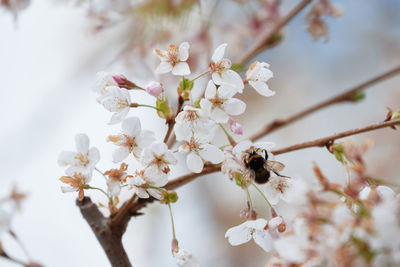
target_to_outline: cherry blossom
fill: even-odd
[[[255,62],[250,65],[249,68],[246,73],[246,80],[249,84],[252,87],[261,95],[266,97],[275,95],[274,91],[270,90],[266,82],[271,78],[273,77],[273,75],[272,71],[268,69],[269,65],[268,63],[262,62],[255,61]]]
[[[190,46],[188,42],[182,42],[179,46],[173,45],[169,45],[168,50],[163,50],[155,49],[154,52],[159,58],[161,61],[156,70],[156,73],[161,73],[159,74],[167,73],[171,71],[173,75],[181,76],[190,74],[190,69],[188,64],[186,61],[189,56],[189,48]]]
[[[173,250],[173,257],[175,260],[178,266],[191,267],[195,267],[199,266],[199,263],[198,262],[193,256],[190,252],[185,249],[178,248],[175,250]]]
[[[237,157],[242,158],[244,154],[249,152],[252,150],[259,149],[266,150],[268,154],[268,158],[272,160],[273,160],[274,156],[269,152],[275,145],[275,143],[269,142],[257,142],[253,144],[250,140],[244,140],[240,142],[232,149],[232,153],[237,156]]]
[[[179,147],[179,152],[188,154],[186,159],[186,163],[189,170],[193,172],[197,173],[201,172],[204,166],[204,162],[210,162],[214,164],[221,163],[224,159],[224,153],[216,146],[209,143],[211,141],[209,136],[199,135],[194,133],[186,139],[184,144]]]
[[[264,219],[260,218],[261,219],[247,221],[237,226],[231,228],[225,233],[225,238],[228,238],[229,243],[233,246],[240,245],[249,241],[252,239],[262,248],[267,252],[271,251],[273,247],[273,240],[270,234],[266,229],[268,226],[268,221]]]
[[[113,162],[117,163],[123,161],[131,152],[135,158],[139,158],[144,148],[150,145],[155,140],[153,132],[146,130],[141,130],[141,124],[139,118],[135,117],[129,117],[124,120],[121,125],[122,130],[122,134],[109,136],[107,140],[112,142],[120,147],[114,151],[113,156]]]
[[[210,135],[212,140],[213,136],[214,137],[217,127],[216,123],[208,118],[201,109],[195,108],[191,106],[185,106],[184,110],[177,115],[175,119],[176,122],[174,127],[174,131],[176,135],[177,140],[180,141],[186,140],[186,139],[191,137],[192,133],[194,132],[199,135]]]
[[[61,176],[60,181],[64,183],[70,185],[68,186],[62,186],[61,189],[63,193],[72,192],[78,192],[79,196],[79,200],[82,201],[84,197],[84,190],[86,187],[88,182],[90,182],[91,178],[91,174],[87,173],[84,174],[75,172],[73,175],[69,176]]]
[[[115,197],[119,195],[121,190],[121,184],[125,183],[127,178],[131,177],[133,177],[126,172],[128,165],[124,163],[122,163],[119,169],[112,169],[105,172],[104,175],[108,175],[109,179],[107,179],[107,183],[108,191],[109,191],[111,195]]]
[[[243,129],[242,125],[237,122],[233,121],[235,120],[229,119],[228,123],[232,132],[238,135],[242,135],[243,133]]]
[[[100,159],[100,154],[99,150],[95,147],[88,148],[90,143],[89,138],[86,134],[77,134],[75,137],[76,148],[76,152],[70,151],[64,151],[59,155],[58,162],[59,166],[70,166],[66,171],[67,175],[71,175],[75,172],[91,172]]]
[[[205,93],[205,98],[200,101],[200,105],[202,109],[209,117],[218,123],[224,123],[228,122],[230,116],[234,116],[242,114],[245,111],[246,105],[243,101],[232,97],[236,93],[234,88],[232,86],[225,84],[222,85],[217,89],[213,81],[209,81]]]
[[[162,194],[160,190],[156,188],[151,187],[162,187],[167,184],[168,180],[167,175],[161,175],[153,168],[146,168],[137,172],[133,177],[128,179],[127,182],[130,186],[130,187],[135,193],[139,198],[148,198],[151,196],[157,199],[162,199]]]
[[[244,86],[242,79],[239,74],[232,70],[230,68],[232,64],[230,60],[224,57],[225,51],[227,44],[224,43],[217,47],[214,52],[212,56],[211,61],[209,65],[211,74],[212,74],[212,79],[216,85],[220,85],[227,84],[235,88],[236,92],[242,93]]]
[[[99,94],[99,97],[96,99],[98,103],[100,103],[106,98],[109,93],[108,89],[112,86],[118,86],[117,82],[116,82],[111,73],[103,71],[101,71],[96,74],[96,79],[92,87],[93,91]]]
[[[131,100],[128,90],[124,89],[117,86],[110,86],[107,90],[108,92],[102,101],[102,105],[109,111],[114,113],[109,122],[109,124],[115,124],[121,122],[127,115],[130,109]]]
[[[171,151],[170,151],[165,143],[156,143],[151,144],[151,146],[144,148],[141,159],[141,163],[147,167],[145,168],[150,168],[155,175],[163,176],[169,173],[170,171],[169,165],[173,165],[177,164],[177,160]]]
[[[164,89],[161,83],[153,81],[152,81],[145,87],[146,91],[151,95],[155,97],[158,97],[164,90]]]

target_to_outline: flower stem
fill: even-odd
[[[268,200],[265,195],[258,187],[259,186],[257,186],[253,183],[252,182],[253,187],[259,192],[262,197],[266,202],[273,212],[274,209]]]
[[[233,147],[237,144],[235,140],[233,138],[226,130],[220,122],[219,125],[227,137],[227,138],[229,142],[232,146]]]
[[[141,104],[135,103],[132,105],[131,103],[131,107],[146,107],[154,109],[158,111],[159,111],[161,110],[157,108],[157,107],[145,104]]]
[[[251,211],[254,210],[253,205],[252,199],[251,198],[250,193],[248,189],[248,188],[245,189],[247,196],[248,202],[250,206]]]
[[[197,76],[191,80],[192,82],[196,80],[209,73],[211,71],[207,71]]]
[[[112,201],[112,199],[110,195],[102,189],[97,187],[93,187],[89,185],[87,185],[86,184],[85,189],[90,189],[97,190],[101,192],[106,196],[107,196],[107,197],[110,201],[111,203]]]
[[[95,167],[94,169],[98,172],[103,176],[106,181],[107,179],[107,178],[104,173],[97,168]]]
[[[168,205],[170,215],[171,223],[173,238],[175,241],[176,239],[175,228],[173,216],[171,205],[168,201],[167,205]]]

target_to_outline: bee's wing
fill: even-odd
[[[244,174],[244,178],[245,180],[249,180],[254,181],[255,177],[255,172],[252,170],[246,169],[246,170]]]
[[[277,161],[267,160],[264,165],[265,168],[271,171],[278,172],[282,171],[285,167],[285,165],[284,164]]]

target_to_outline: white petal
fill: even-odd
[[[272,205],[276,205],[279,201],[281,194],[281,193],[271,186],[271,183],[267,183],[264,188],[265,195],[270,203]],[[271,179],[275,178],[273,177],[269,179]]]
[[[190,152],[187,157],[186,162],[188,169],[192,171],[192,172],[199,173],[202,171],[204,164],[200,156],[193,152]]]
[[[258,230],[253,234],[253,238],[256,244],[260,246],[262,248],[267,252],[271,251],[273,243],[273,240],[271,236],[268,231],[264,230],[265,231],[260,231]]]
[[[161,61],[165,61],[169,59],[168,51],[165,50],[155,49],[153,51],[155,55],[157,55]]]
[[[127,115],[130,109],[128,106],[127,108],[125,108],[119,112],[114,113],[111,118],[108,124],[116,124],[122,121]]]
[[[379,185],[376,189],[380,197],[384,199],[388,199],[393,198],[395,197],[395,193],[390,187],[386,186]]]
[[[136,143],[137,143],[139,147],[144,148],[150,145],[151,145],[151,143],[155,141],[154,132],[147,130],[143,130],[140,135],[136,137]]]
[[[301,245],[296,237],[297,236],[288,236],[276,240],[274,243],[274,247],[281,257],[294,263],[301,263],[305,260],[307,255],[306,254],[304,250],[303,252]]]
[[[121,188],[120,181],[117,181],[109,179],[108,181],[107,179],[107,184],[108,190],[112,196],[116,197],[117,196],[120,194]]]
[[[148,188],[147,191],[151,196],[159,200],[161,199],[163,195],[162,195],[161,191],[160,191],[156,189],[154,189]]]
[[[124,159],[128,157],[129,153],[129,148],[125,146],[124,146],[117,148],[113,153],[113,162],[116,163],[123,161]]]
[[[213,145],[209,144],[204,144],[199,152],[200,155],[204,160],[209,161],[214,164],[216,164],[221,163],[224,159],[224,153],[217,147]]]
[[[131,137],[136,137],[141,131],[141,124],[139,118],[135,117],[130,117],[128,118],[127,118],[122,122],[121,126],[123,133]]]
[[[173,75],[182,76],[187,75],[191,73],[188,63],[184,62],[179,62],[173,67],[172,72]]]
[[[218,95],[222,98],[227,99],[231,98],[237,93],[237,89],[234,87],[228,84],[222,84],[218,89]]]
[[[161,187],[168,183],[168,178],[166,174],[160,171],[156,165],[152,164],[145,169],[145,175],[148,183],[154,186]]]
[[[61,186],[61,189],[62,193],[66,193],[78,191],[74,188],[69,186]]]
[[[270,229],[274,229],[278,227],[283,221],[282,217],[278,216],[273,218],[268,222],[268,225]]]
[[[216,107],[211,111],[210,118],[213,119],[215,122],[220,123],[224,123],[228,122],[229,118],[229,117],[225,111],[218,107]]]
[[[247,226],[246,222],[231,228],[227,230],[225,234],[225,238],[228,238],[229,243],[233,246],[235,246],[248,242],[251,238],[251,229],[247,227]]]
[[[85,154],[88,152],[89,146],[89,137],[85,134],[77,134],[75,137],[76,146],[77,152]]]
[[[234,98],[226,100],[223,105],[225,111],[227,114],[235,116],[243,114],[246,108],[246,104],[242,101],[238,99]]]
[[[275,95],[275,92],[269,89],[268,85],[264,82],[260,81],[249,81],[249,84],[261,95],[267,97]]]
[[[74,164],[76,162],[75,155],[76,157],[76,153],[71,151],[64,151],[60,153],[58,160],[58,164],[61,166],[66,166]]]
[[[209,116],[211,114],[212,104],[209,100],[205,99],[201,99],[200,104],[201,109],[202,109],[207,116]]]
[[[217,90],[215,85],[212,80],[210,80],[207,85],[205,93],[205,98],[210,99],[214,98],[216,95]]]
[[[139,198],[149,198],[149,195],[145,189],[141,188],[137,188],[136,187],[135,192]]]
[[[172,64],[168,62],[161,62],[158,66],[155,71],[156,73],[161,74],[170,72],[173,68]]]
[[[179,45],[179,60],[182,61],[186,61],[188,59],[189,55],[189,50],[190,46],[188,42],[184,42]]]
[[[89,149],[88,157],[90,164],[90,166],[94,167],[99,161],[100,159],[100,153],[98,149],[95,147],[93,147]]]
[[[249,140],[244,140],[239,143],[232,149],[232,153],[236,155],[241,155],[243,152],[244,151],[248,150],[252,145],[252,142]]]
[[[168,148],[166,144],[165,143],[161,143],[159,142],[157,143],[153,143],[151,146],[151,151],[155,154],[160,156],[164,154],[168,151]]]
[[[244,85],[242,79],[239,74],[232,70],[228,69],[219,73],[214,73],[212,74],[212,78],[215,84],[220,85],[224,84],[228,84],[236,88],[238,93],[242,93],[243,91]]]
[[[190,140],[190,138],[192,134],[192,130],[190,126],[186,123],[176,123],[174,127],[174,132],[176,136],[176,140],[179,141]]]
[[[226,47],[227,47],[227,44],[225,43],[220,45],[215,49],[215,50],[213,54],[211,59],[212,59],[213,62],[217,62],[221,60],[224,56]]]

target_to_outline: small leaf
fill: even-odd
[[[235,172],[235,181],[238,186],[242,186],[243,179],[243,175],[241,173]]]
[[[346,159],[344,149],[342,145],[342,143],[337,143],[339,144],[334,144],[332,147],[334,156],[335,156],[337,160],[343,164],[346,164]]]
[[[363,100],[365,97],[366,96],[364,92],[360,91],[359,91],[355,93],[354,93],[351,98],[353,102],[357,102]]]
[[[230,69],[237,72],[241,72],[245,70],[245,65],[243,64],[237,63],[233,63]]]

